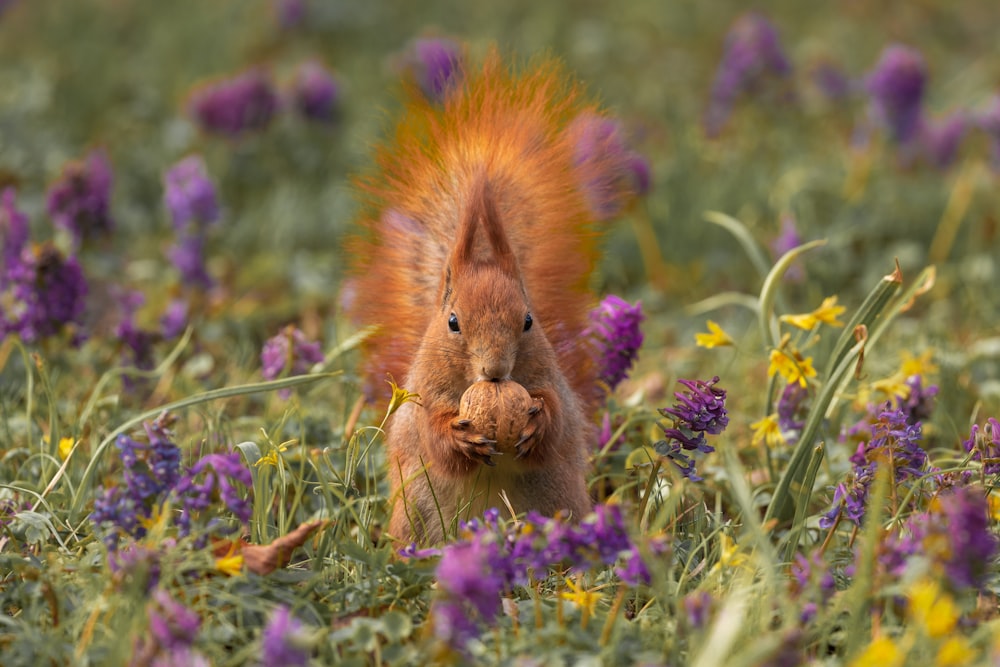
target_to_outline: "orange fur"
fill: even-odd
[[[596,113],[553,61],[539,62],[518,75],[506,68],[495,50],[488,55],[480,71],[467,71],[440,107],[412,95],[391,141],[376,151],[377,171],[362,183],[370,204],[360,223],[365,231],[353,243],[355,297],[351,315],[360,323],[381,325],[366,345],[366,370],[374,385],[390,374],[407,389],[421,394],[421,405],[407,403],[391,418],[387,438],[395,507],[389,533],[402,540],[437,541],[453,529],[458,519],[501,504],[497,491],[504,490],[516,511],[534,509],[548,514],[567,509],[578,516],[590,510],[585,477],[590,442],[594,371],[589,350],[581,343],[593,297],[587,286],[597,257],[593,220],[579,187],[582,177],[566,125],[581,112]],[[462,392],[476,379],[515,379],[536,399],[518,458],[497,455],[457,420]],[[460,324],[460,333],[449,330],[452,313]],[[535,325],[524,331],[525,314],[530,313]]]

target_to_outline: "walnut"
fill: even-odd
[[[481,381],[470,386],[462,396],[460,406],[460,418],[470,420],[472,429],[491,439],[495,440],[497,451],[511,450],[518,441],[529,419],[529,410],[535,401],[523,386],[513,381]]]

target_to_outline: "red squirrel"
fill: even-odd
[[[599,179],[600,159],[579,160],[570,122],[582,114],[598,114],[553,60],[536,62],[520,73],[512,72],[493,49],[480,69],[463,71],[439,103],[424,99],[414,89],[393,137],[376,151],[376,170],[360,184],[371,200],[360,222],[366,233],[355,239],[352,316],[361,323],[380,325],[365,345],[366,373],[380,384],[389,375],[420,399],[403,405],[390,417],[386,432],[392,511],[388,535],[403,542],[435,543],[455,534],[459,522],[481,515],[486,508],[510,506],[517,513],[534,510],[549,516],[561,511],[579,519],[593,508],[585,479],[594,442],[595,367],[584,334],[594,298],[587,287],[597,256],[593,212],[582,188]],[[475,381],[514,380],[533,397],[528,419],[515,452],[500,453],[459,414],[460,398]]]

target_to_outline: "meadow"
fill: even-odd
[[[275,0],[142,2],[123,0],[0,0],[0,664],[13,665],[408,665],[412,664],[784,666],[994,665],[1000,663],[1000,263],[1000,6],[986,0],[911,3],[683,2],[510,2]],[[434,101],[466,58],[474,65],[493,44],[522,67],[541,52],[557,57],[608,111],[620,170],[608,178],[628,191],[620,207],[600,212],[602,258],[595,277],[592,339],[605,397],[594,419],[589,485],[595,512],[579,522],[531,514],[506,521],[494,511],[467,518],[442,545],[404,545],[385,539],[389,499],[383,430],[408,388],[363,378],[359,349],[372,333],[344,314],[350,283],[345,239],[356,233],[357,179],[373,169],[372,148],[391,131],[406,81]]]

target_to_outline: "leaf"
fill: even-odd
[[[285,535],[276,539],[267,545],[255,545],[243,544],[242,552],[246,569],[258,575],[266,575],[280,568],[287,566],[295,549],[303,545],[306,541],[315,531],[329,523],[327,520],[317,520],[300,524],[297,528]]]

